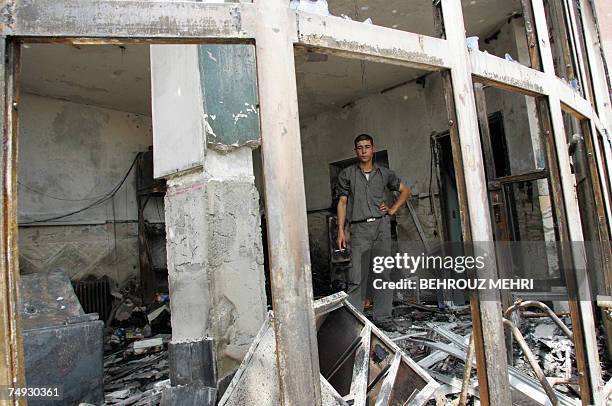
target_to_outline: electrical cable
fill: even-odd
[[[119,270],[117,266],[118,261],[118,257],[117,234],[117,229],[116,216],[115,203],[114,194],[109,201],[111,201],[113,220],[113,242],[114,266],[117,280],[119,280]]]
[[[135,157],[131,164],[129,168],[121,180],[111,191],[104,195],[99,199],[92,203],[80,209],[64,214],[50,217],[45,219],[33,220],[25,222],[20,222],[19,225],[27,225],[46,222],[52,221],[68,217],[82,212],[92,208],[97,207],[111,199],[112,199],[117,192],[125,182],[133,169],[141,153],[138,153]]]
[[[159,206],[159,199],[155,199],[155,204],[159,220],[162,224],[165,220],[164,217],[162,217]]]
[[[104,194],[96,196],[88,197],[90,198],[73,199],[62,197],[54,196],[36,189],[23,183],[18,180],[18,185],[34,193],[53,199],[63,201],[81,202],[86,201],[90,201],[101,198],[106,195]]]

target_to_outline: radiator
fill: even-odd
[[[110,294],[109,279],[103,276],[102,278],[93,280],[86,280],[73,282],[73,287],[78,298],[85,313],[97,313],[100,319],[106,322],[111,308],[112,298]]]

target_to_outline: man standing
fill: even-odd
[[[349,276],[349,286],[347,290],[351,304],[362,311],[366,297],[372,258],[376,256],[391,256],[391,237],[389,216],[397,213],[411,195],[411,191],[397,176],[394,171],[376,164],[373,160],[375,150],[373,138],[367,134],[361,134],[354,139],[354,151],[359,162],[346,168],[338,175],[338,190],[339,198],[337,209],[338,236],[337,241],[339,249],[346,249],[345,222],[349,221],[351,233],[352,264]],[[384,329],[393,329],[392,316],[392,305],[393,295],[391,291],[374,290],[373,322]],[[385,198],[389,191],[399,192],[399,196],[391,207],[386,206]],[[386,270],[381,276],[384,280],[389,280],[390,271]]]

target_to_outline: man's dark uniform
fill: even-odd
[[[391,252],[390,218],[378,209],[390,191],[399,191],[401,181],[393,170],[374,164],[372,170],[369,174],[369,180],[357,164],[348,167],[341,171],[338,178],[338,195],[348,197],[347,214],[346,218],[350,225],[352,267],[350,271],[348,292],[350,301],[358,310],[363,310],[363,303],[366,297],[373,256],[389,256]],[[374,299],[373,320],[388,320],[391,316],[393,295],[391,291],[385,290],[374,290]],[[389,281],[390,270],[384,272],[374,277]]]

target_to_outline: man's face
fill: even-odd
[[[355,148],[355,152],[358,159],[361,163],[366,163],[372,160],[374,155],[374,148],[369,140],[363,140],[358,142]]]

